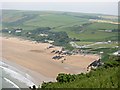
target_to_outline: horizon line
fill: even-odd
[[[120,15],[116,15],[112,14],[114,15],[111,14],[99,13],[92,12],[94,13],[90,12],[92,13],[88,12],[84,12],[74,11],[70,11],[58,10],[39,10],[27,9],[26,10],[24,9],[25,10],[19,9],[14,9],[10,8],[12,9],[6,8],[0,8],[1,12],[3,10],[8,10],[21,11],[35,11],[48,12],[62,12],[75,13],[81,13],[90,14],[94,14],[105,15],[114,16],[118,16]]]

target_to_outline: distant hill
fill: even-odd
[[[94,41],[113,40],[117,40],[117,32],[109,32],[111,30],[118,29],[118,24],[110,23],[108,22],[117,22],[117,18],[116,16],[106,15],[97,14],[79,13],[67,12],[49,11],[28,11],[10,10],[3,10],[2,13],[2,28],[7,28],[11,29],[16,28],[21,28],[25,31],[33,30],[40,27],[50,27],[52,32],[53,31],[58,32],[63,31],[67,32],[68,36],[71,38],[75,38],[79,39],[83,41]],[[104,20],[104,22],[95,22],[95,20]],[[104,30],[108,30],[108,33],[107,31]]]

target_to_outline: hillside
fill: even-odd
[[[78,13],[66,12],[48,11],[26,11],[8,10],[3,10],[2,13],[2,29],[7,28],[12,30],[14,28],[21,28],[25,31],[27,32],[28,31],[33,30],[37,28],[44,27],[50,27],[51,29],[51,31],[59,32],[62,31],[66,32],[70,38],[75,38],[85,42],[88,41],[92,42],[101,41],[113,40],[117,40],[117,34],[116,29],[118,29],[118,24],[110,23],[108,22],[117,22],[117,17],[115,16],[106,15],[96,14]],[[109,21],[107,22],[95,22],[91,20],[100,20]],[[109,18],[110,17],[112,18]]]

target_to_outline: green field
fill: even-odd
[[[117,41],[118,33],[119,32],[106,32],[103,30],[111,30],[118,29],[118,25],[114,24],[106,23],[97,23],[99,22],[94,23],[88,20],[91,19],[101,19],[97,16],[108,17],[113,17],[111,16],[106,16],[99,14],[75,13],[70,12],[66,12],[48,11],[28,11],[10,10],[3,10],[2,21],[2,29],[7,28],[12,30],[14,28],[22,28],[25,32],[31,30],[33,30],[37,28],[44,27],[50,27],[52,32],[59,32],[63,31],[67,33],[70,38],[75,38],[80,40],[84,42],[90,42],[105,41],[112,40]],[[115,21],[113,20],[117,18],[114,15],[114,18],[107,18],[107,21],[108,20]],[[102,18],[102,20],[106,19],[106,18]]]
[[[88,48],[112,48],[116,46],[118,46],[118,44],[116,43],[112,43],[108,44],[103,44],[93,45]]]
[[[88,48],[111,48],[117,46],[119,46],[118,43],[112,43],[104,44],[100,44],[92,45],[92,44],[96,43],[94,42],[75,42],[76,44],[80,46],[86,45],[90,45],[92,46],[88,46]]]
[[[80,46],[83,45],[87,45],[95,43],[93,42],[77,42],[75,43]]]

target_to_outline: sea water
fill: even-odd
[[[31,77],[26,73],[23,74],[23,72],[19,72],[21,71],[16,68],[5,63],[1,61],[0,62],[0,86],[1,84],[0,89],[3,88],[29,88],[27,87],[35,85],[30,79]]]

